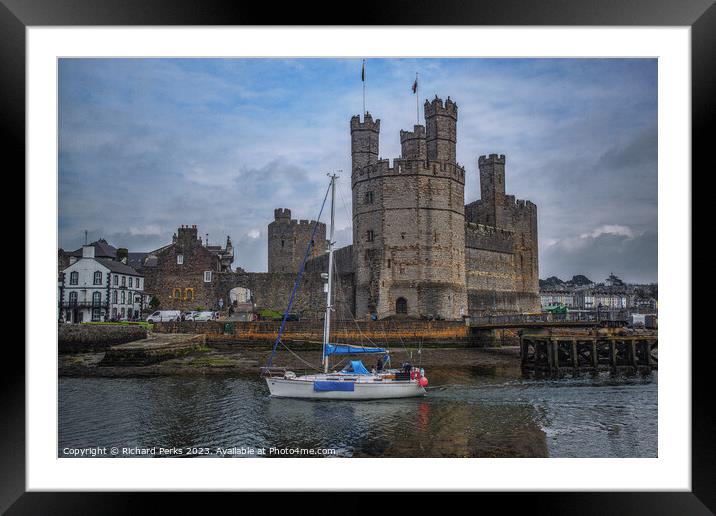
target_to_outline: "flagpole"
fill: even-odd
[[[419,110],[419,89],[418,72],[416,72],[416,124],[420,125]]]
[[[364,115],[366,114],[366,110],[365,103],[366,105],[365,94],[365,59],[363,59],[363,71],[362,75],[363,91],[363,111]]]

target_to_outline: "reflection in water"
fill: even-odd
[[[612,379],[604,376],[556,380],[522,379],[515,368],[485,370],[481,368],[433,369],[428,397],[421,398],[356,402],[271,399],[263,381],[253,376],[229,377],[89,378],[59,378],[59,456],[65,447],[208,447],[213,455],[219,447],[332,449],[338,456],[389,457],[655,457],[657,452],[657,376]]]

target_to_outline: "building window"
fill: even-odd
[[[94,274],[93,283],[95,285],[101,285],[102,283],[102,272],[98,271],[97,270]]]
[[[69,297],[69,302],[72,304],[76,304],[78,299],[78,295],[77,292],[70,292]]]
[[[284,248],[285,242],[284,240],[281,240],[281,247]]]
[[[173,290],[172,297],[176,299],[180,299],[181,297],[181,289],[179,288],[174,288]]]
[[[123,290],[121,293],[121,304],[125,304],[126,302],[126,294]]]
[[[126,314],[125,308],[121,308],[121,318],[123,319],[125,318],[125,314]]]
[[[130,288],[133,287],[133,278],[131,277],[129,277],[129,285],[128,285]]]
[[[119,278],[118,275],[114,275],[113,280],[113,282],[114,286],[118,286],[119,282]]]
[[[117,317],[117,309],[118,308],[114,307],[112,309],[112,319],[116,319]]]
[[[91,318],[92,322],[99,322],[100,320],[100,309],[98,308],[93,308],[92,310],[92,314]]]
[[[208,283],[212,281],[212,271],[205,271],[204,274],[204,282]]]
[[[139,291],[141,288],[140,278],[137,278],[136,281],[136,287]]]
[[[194,296],[194,289],[192,288],[188,288],[186,289],[185,290],[185,298],[188,302],[189,301],[193,300]]]
[[[374,240],[374,234],[373,230],[368,230],[367,233],[367,241],[369,242],[373,242]]]
[[[122,276],[121,281],[121,286],[124,287],[126,286],[126,277],[124,276]]]
[[[407,301],[405,298],[401,297],[396,300],[396,304],[395,308],[396,314],[407,314]]]
[[[391,259],[388,259],[387,262],[387,268],[391,268]]]
[[[178,254],[177,257],[177,263],[178,265],[182,265],[184,262],[184,258],[182,254]]]
[[[101,293],[99,292],[94,292],[92,298],[92,303],[93,305],[97,305],[101,304]]]
[[[373,204],[373,193],[372,191],[368,191],[365,195],[365,204]]]
[[[77,285],[78,283],[78,277],[79,275],[77,271],[74,271],[70,273],[70,285]]]
[[[116,304],[118,301],[118,291],[116,290],[115,289],[112,293],[112,303]]]

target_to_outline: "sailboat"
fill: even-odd
[[[333,267],[335,196],[335,190],[337,175],[331,173],[329,190],[331,194],[330,228],[328,246],[328,272],[323,277],[327,278],[326,299],[322,346],[322,371],[313,374],[299,375],[284,368],[271,368],[271,361],[280,342],[287,316],[290,310],[311,245],[307,249],[303,264],[300,270],[271,355],[267,366],[261,369],[271,396],[287,398],[364,400],[416,397],[425,395],[428,382],[423,369],[406,363],[400,369],[377,367],[369,371],[360,359],[354,359],[355,356],[380,355],[379,364],[390,364],[390,350],[379,347],[367,347],[345,344],[330,343],[331,314],[334,309],[332,302],[333,296]],[[331,370],[331,357],[351,357],[344,368]],[[324,196],[324,203],[319,214],[319,220],[326,200]]]

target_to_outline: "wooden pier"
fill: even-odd
[[[576,375],[583,372],[592,372],[609,371],[614,373],[621,372],[634,372],[647,373],[658,368],[658,336],[654,334],[606,334],[598,332],[572,333],[561,333],[549,332],[542,334],[520,334],[520,345],[521,363],[523,370],[545,373],[558,376],[565,373]]]

